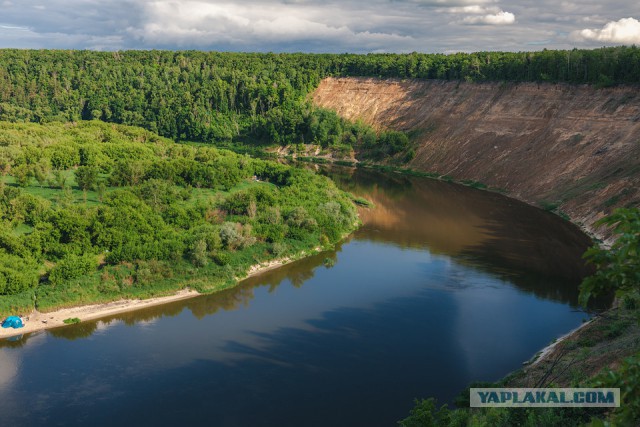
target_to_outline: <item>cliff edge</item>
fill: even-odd
[[[414,169],[448,175],[459,180],[475,180],[495,188],[502,188],[511,196],[538,206],[550,208],[556,206],[570,216],[572,220],[600,238],[608,237],[607,230],[594,230],[593,223],[617,207],[637,206],[640,199],[640,89],[634,85],[600,89],[593,86],[543,83],[472,83],[452,81],[357,78],[325,78],[312,96],[316,105],[334,110],[343,117],[352,120],[359,119],[375,127],[405,131],[411,134],[415,157],[406,165]]]

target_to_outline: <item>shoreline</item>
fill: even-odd
[[[172,295],[142,299],[123,299],[105,303],[91,304],[61,309],[45,313],[35,310],[23,317],[24,321],[24,327],[16,329],[10,328],[0,328],[0,340],[22,335],[60,327],[69,326],[62,321],[71,318],[79,318],[81,322],[100,319],[106,317],[123,313],[205,295],[194,290],[186,288],[178,291]],[[248,270],[246,275],[236,280],[236,286],[244,280],[288,264],[310,255],[316,254],[322,249],[317,247],[312,249],[309,253],[305,251],[296,256],[286,257],[252,265]]]
[[[594,317],[584,322],[579,326],[571,330],[565,334],[556,339],[551,343],[543,348],[534,355],[525,366],[525,370],[535,366],[544,361],[552,354],[558,345],[577,334],[584,329],[592,325],[597,321],[598,317]]]

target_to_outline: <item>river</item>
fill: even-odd
[[[472,381],[493,381],[518,368],[549,342],[581,324],[589,316],[577,308],[577,287],[585,271],[580,256],[590,242],[577,228],[548,213],[500,195],[443,182],[356,169],[336,168],[327,172],[342,188],[373,201],[375,209],[361,208],[363,227],[334,249],[252,278],[227,291],[0,342],[0,426],[108,425],[315,426],[391,426],[407,415],[416,397],[434,397],[447,404]]]

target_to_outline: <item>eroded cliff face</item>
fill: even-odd
[[[460,180],[468,179],[506,190],[509,195],[535,205],[556,204],[576,222],[600,237],[608,237],[606,230],[594,230],[593,223],[616,207],[637,206],[640,198],[640,88],[630,86],[600,89],[590,86],[574,86],[561,84],[511,83],[467,83],[442,81],[384,80],[365,78],[326,78],[313,95],[316,105],[335,110],[342,116],[351,120],[360,119],[378,128],[388,128],[411,132],[417,156],[407,165],[415,169],[447,175]]]

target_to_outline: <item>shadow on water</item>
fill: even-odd
[[[446,182],[353,168],[323,166],[319,171],[329,176],[344,190],[371,200],[375,205],[374,209],[360,208],[363,226],[342,244],[352,240],[362,240],[392,244],[405,248],[427,248],[431,253],[449,256],[457,263],[483,271],[513,284],[521,290],[545,299],[554,300],[577,307],[578,285],[591,271],[581,258],[592,241],[576,227],[554,215],[501,195]],[[314,270],[322,265],[327,258],[335,260],[341,244],[335,250],[323,252],[261,275],[246,279],[236,287],[213,294],[102,318],[101,323],[121,321],[128,325],[164,317],[177,316],[186,308],[200,319],[222,310],[228,311],[247,306],[254,297],[254,288],[268,286],[270,293],[285,280],[298,287],[314,277]],[[86,338],[96,331],[97,320],[50,330],[50,334],[56,337],[70,339]],[[17,347],[28,338],[28,333],[22,340],[0,341],[0,347]],[[612,299],[605,297],[595,301],[593,308],[609,307]]]
[[[342,188],[376,203],[374,209],[361,209],[362,227],[338,247],[248,279],[232,289],[26,336],[16,341],[0,340],[0,425],[123,425],[312,426],[387,426],[406,416],[414,398],[433,396],[446,403],[472,380],[495,380],[514,369],[552,339],[575,327],[587,316],[575,310],[579,282],[587,272],[580,255],[591,243],[578,229],[555,216],[501,196],[443,182],[339,167],[329,172]],[[26,412],[23,402],[34,401]]]
[[[57,385],[67,398],[46,409],[46,420],[66,419],[69,425],[79,425],[91,419],[91,425],[199,425],[204,419],[213,420],[215,426],[392,426],[409,411],[414,397],[438,394],[449,401],[459,390],[458,384],[451,381],[450,371],[432,368],[454,364],[459,367],[458,375],[468,377],[453,323],[432,327],[442,316],[456,315],[456,305],[447,293],[434,293],[426,290],[414,297],[393,299],[367,309],[341,308],[324,313],[320,318],[309,320],[305,328],[284,327],[269,333],[252,333],[261,345],[250,345],[233,339],[222,343],[222,350],[230,356],[226,362],[201,358],[193,360],[186,366],[159,371],[145,377],[142,383],[122,377],[112,387],[125,389],[136,399],[125,399],[108,395],[98,399],[84,399],[85,388],[76,389],[70,379],[63,377]],[[398,349],[397,359],[391,363],[381,346]],[[116,399],[118,412],[110,411]],[[425,305],[436,307],[431,310],[420,310]],[[89,377],[84,380],[93,384],[94,378]],[[423,336],[428,328],[430,336]]]
[[[524,291],[533,293],[537,296],[570,304],[577,308],[578,287],[583,278],[593,272],[581,257],[592,242],[579,228],[551,213],[530,206],[497,193],[482,191],[455,184],[424,178],[410,177],[354,168],[324,167],[323,171],[338,183],[341,188],[368,199],[376,205],[375,209],[359,209],[365,226],[354,235],[359,239],[395,243],[405,247],[427,247],[430,252],[445,254],[459,262],[495,275],[509,281]],[[592,308],[606,308],[613,299],[605,297],[595,302]]]

